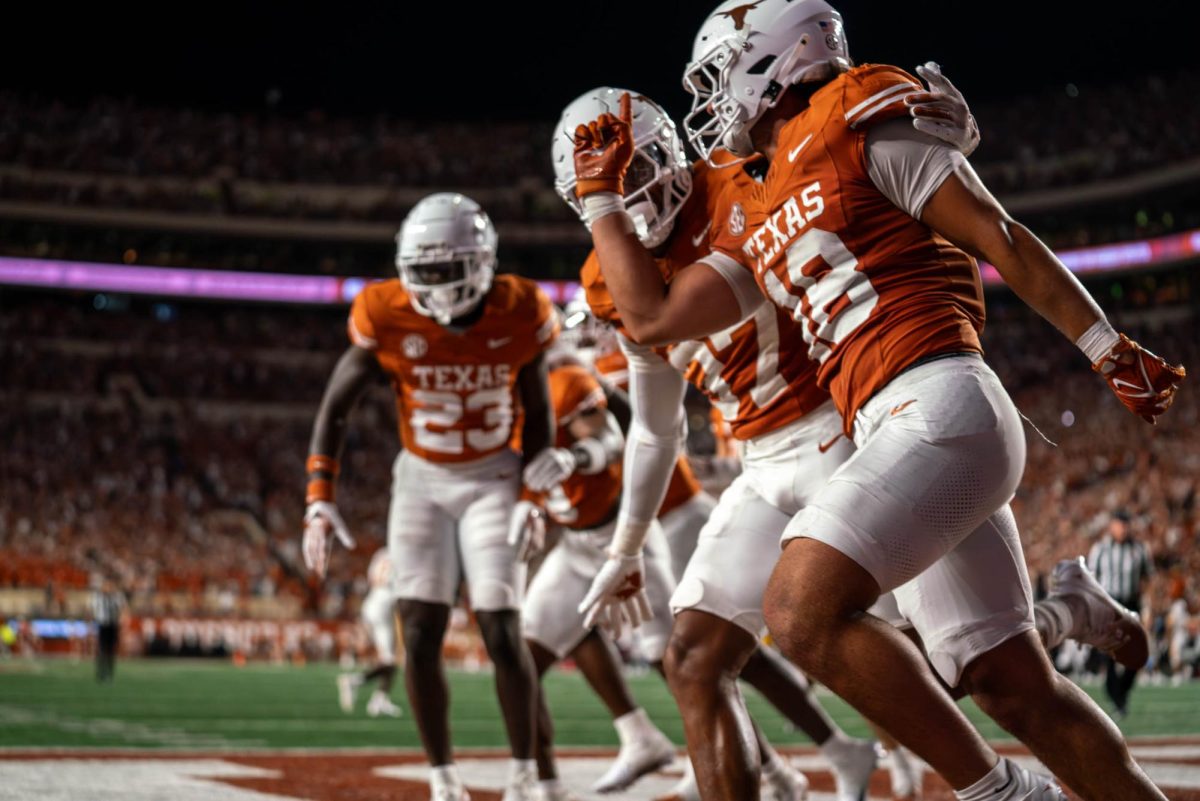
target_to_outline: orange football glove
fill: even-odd
[[[1157,415],[1164,413],[1172,403],[1179,384],[1186,375],[1186,370],[1181,366],[1170,366],[1164,359],[1145,349],[1122,333],[1109,353],[1093,365],[1093,369],[1103,377],[1121,402],[1132,412],[1151,424],[1155,424]]]
[[[628,92],[620,97],[619,116],[604,113],[587,125],[578,125],[574,137],[574,160],[576,175],[576,195],[580,198],[598,192],[613,192],[623,196],[623,177],[634,156],[634,145],[632,131],[631,98]]]

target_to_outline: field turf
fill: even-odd
[[[0,748],[111,747],[182,749],[345,748],[414,748],[420,745],[411,718],[376,720],[364,716],[365,693],[354,715],[343,714],[337,706],[334,666],[280,667],[252,665],[240,668],[219,661],[121,661],[114,684],[96,685],[90,664],[63,660],[31,662],[15,659],[0,663]],[[552,672],[546,682],[560,746],[613,746],[617,740],[606,714],[576,672]],[[1120,724],[1128,737],[1200,735],[1200,682],[1181,687],[1140,687],[1134,692],[1131,715]],[[457,747],[501,747],[505,742],[490,674],[451,673],[453,739]],[[661,728],[677,742],[683,741],[678,715],[662,681],[654,674],[630,675],[634,694]],[[804,736],[789,729],[775,711],[747,688],[750,709],[771,740],[779,745],[806,743]],[[845,704],[823,692],[817,697],[834,718],[851,734],[868,734],[865,725]],[[963,706],[989,739],[1003,740],[1007,737],[968,702]],[[393,697],[408,711],[402,687],[398,682]]]

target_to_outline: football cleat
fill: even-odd
[[[537,771],[532,765],[527,769],[515,770],[510,776],[506,787],[503,793],[501,801],[541,801],[542,794],[537,783]]]
[[[764,769],[763,776],[763,788],[762,797],[763,801],[805,801],[808,796],[809,783],[804,774],[797,770],[785,759],[780,756],[778,768],[768,774]]]
[[[343,712],[350,713],[353,711],[358,688],[361,684],[359,677],[353,674],[342,674],[337,677],[337,682],[339,705]]]
[[[702,801],[690,759],[688,757],[684,775],[677,783],[664,794],[655,798],[654,801]]]
[[[402,709],[391,701],[387,695],[380,691],[373,694],[368,703],[366,709],[367,715],[371,717],[378,717],[382,716],[391,717],[402,717],[403,713]]]
[[[1080,620],[1076,612],[1073,630],[1067,636],[1112,655],[1115,660],[1126,668],[1131,670],[1143,668],[1149,659],[1149,642],[1148,637],[1137,615],[1119,604],[1106,593],[1087,566],[1082,556],[1074,560],[1062,560],[1053,569],[1050,585],[1050,595],[1077,599],[1085,611],[1084,619]]]
[[[594,783],[591,790],[598,793],[619,792],[627,788],[645,775],[670,765],[675,759],[675,745],[663,734],[655,729],[654,736],[634,740],[621,748],[614,762],[601,778]]]
[[[835,781],[837,801],[862,801],[866,798],[871,776],[884,756],[884,751],[877,742],[868,740],[852,740],[829,759],[832,765]]]
[[[924,764],[910,752],[901,746],[889,750],[888,765],[891,782],[891,791],[894,801],[913,801],[921,797],[922,781],[924,770]]]
[[[1024,769],[1010,760],[1006,760],[1008,764],[1010,782],[1003,792],[996,795],[997,801],[1069,801],[1057,783],[1051,777]]]

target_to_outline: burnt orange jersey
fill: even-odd
[[[573,529],[593,528],[611,516],[619,499],[621,490],[621,467],[619,461],[610,464],[601,472],[590,475],[575,473],[550,493],[546,510],[556,522]],[[568,449],[575,441],[569,430],[570,425],[582,415],[597,409],[607,409],[607,400],[599,381],[587,368],[576,364],[564,364],[549,373],[549,387],[556,423],[556,447]]]
[[[531,281],[511,275],[497,276],[485,300],[482,315],[471,327],[458,334],[415,310],[398,279],[368,285],[354,300],[347,328],[353,344],[372,350],[396,390],[400,437],[404,448],[425,459],[437,462],[464,462],[479,459],[509,446],[518,406],[515,387],[519,371],[550,345],[557,334],[557,322],[550,299]]]
[[[985,317],[978,269],[970,257],[893,204],[875,186],[868,173],[865,133],[872,125],[909,114],[903,100],[910,91],[924,91],[915,79],[896,67],[863,64],[815,91],[808,108],[781,129],[777,150],[765,180],[745,196],[745,224],[731,225],[719,218],[714,219],[714,247],[752,269],[766,294],[800,323],[801,340],[785,341],[784,350],[804,348],[819,365],[818,383],[829,390],[842,413],[848,434],[859,407],[900,371],[925,356],[954,351],[981,351],[979,337]]]
[[[816,385],[816,366],[800,348],[780,349],[780,342],[800,338],[800,328],[787,311],[764,300],[749,317],[721,332],[700,340],[688,340],[657,351],[682,373],[686,380],[706,395],[728,423],[734,437],[745,440],[778,429],[823,404],[829,396]],[[744,218],[742,197],[759,185],[740,161],[717,169],[700,160],[694,166],[694,190],[678,214],[666,251],[656,260],[666,281],[710,252],[710,234],[719,219],[726,225]],[[596,252],[592,251],[582,271],[581,280],[594,315],[621,328],[618,312],[603,281]]]
[[[681,455],[676,463],[663,502],[660,506],[658,516],[662,517],[693,498],[703,489],[695,477],[686,456]],[[599,374],[610,381],[615,386],[624,391],[628,390],[629,371],[626,358],[621,350],[616,350],[595,361],[593,366]]]

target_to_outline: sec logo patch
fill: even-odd
[[[419,334],[409,334],[402,341],[402,350],[404,355],[407,359],[414,360],[420,359],[428,353],[428,344],[425,338]]]
[[[743,208],[739,202],[735,202],[732,207],[730,213],[728,223],[730,231],[733,235],[738,236],[744,233],[746,220]]]

